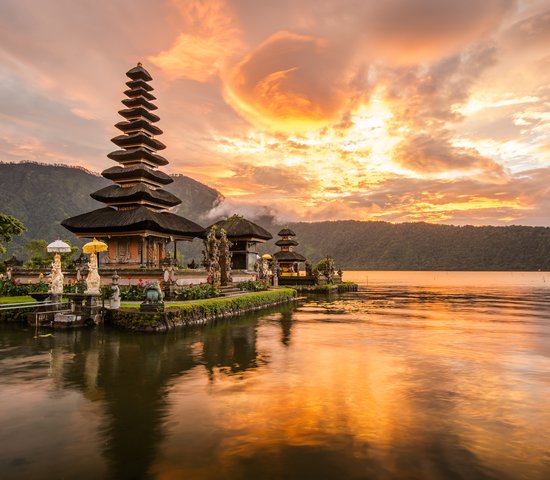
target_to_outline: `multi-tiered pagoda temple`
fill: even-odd
[[[107,156],[119,164],[102,172],[103,177],[112,180],[114,184],[99,190],[90,196],[108,206],[64,220],[61,224],[79,237],[100,238],[109,245],[108,254],[103,257],[103,265],[115,268],[135,268],[144,265],[150,268],[158,268],[166,255],[167,244],[171,241],[185,240],[189,241],[205,232],[202,227],[191,221],[166,210],[179,204],[181,200],[161,188],[174,180],[157,168],[169,164],[165,158],[156,153],[161,150],[167,147],[154,137],[163,133],[155,124],[160,118],[152,112],[158,108],[151,102],[156,99],[150,92],[154,89],[149,84],[153,77],[139,64],[127,72],[130,81],[126,82],[128,89],[124,92],[127,98],[121,101],[127,108],[117,112],[125,119],[114,126],[124,133],[111,139],[120,148]]]
[[[298,275],[299,271],[299,263],[306,262],[306,258],[292,249],[300,244],[292,238],[297,235],[292,230],[287,227],[285,227],[277,234],[282,238],[274,244],[280,247],[280,251],[273,254],[278,263],[283,275]]]

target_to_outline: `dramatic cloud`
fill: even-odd
[[[323,126],[329,121],[337,119],[349,98],[349,87],[346,83],[346,60],[326,41],[320,38],[295,34],[287,32],[279,32],[262,43],[234,67],[230,73],[228,81],[228,95],[237,108],[257,122],[273,126],[277,130],[291,131],[306,126]]]
[[[171,48],[149,58],[153,63],[160,68],[172,79],[183,77],[202,82],[210,80],[213,76],[219,74],[228,59],[243,49],[240,32],[231,10],[223,0],[190,0],[174,2],[181,17],[182,26],[186,31],[179,34]]]
[[[474,170],[489,171],[499,175],[503,173],[502,167],[490,159],[483,157],[474,149],[453,146],[449,138],[444,136],[438,138],[424,134],[408,137],[394,149],[394,160],[405,168],[413,171],[430,173],[447,172],[456,170],[468,172]]]
[[[392,0],[380,1],[348,0],[259,2],[250,0],[164,0],[159,2],[99,0],[86,5],[69,1],[3,0],[0,7],[0,161],[32,160],[78,164],[98,172],[112,163],[105,155],[115,148],[108,140],[114,136],[125,81],[124,72],[141,60],[152,75],[170,172],[187,174],[218,189],[227,198],[212,215],[239,213],[257,218],[276,217],[281,220],[369,219],[487,224],[549,224],[550,106],[550,0]]]

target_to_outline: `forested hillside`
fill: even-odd
[[[326,255],[332,256],[339,267],[346,269],[423,270],[550,270],[550,228],[517,226],[499,227],[452,226],[421,223],[394,224],[383,222],[336,221],[310,223],[304,222],[288,224],[296,233],[300,245],[295,249],[315,263]],[[0,163],[0,212],[14,216],[24,223],[28,231],[10,245],[9,252],[24,256],[22,246],[33,239],[53,240],[59,238],[75,241],[75,237],[59,225],[62,219],[102,207],[88,195],[111,182],[98,175],[79,168],[28,163],[14,164]],[[175,182],[166,187],[183,201],[175,212],[206,226],[213,222],[204,216],[224,198],[219,192],[186,176],[174,176]],[[273,243],[278,239],[276,235],[283,225],[272,223],[267,217],[256,221],[276,237],[260,247],[261,253],[278,251]],[[198,239],[191,244],[184,244],[180,247],[185,256],[186,263],[193,259],[200,262],[202,243]]]
[[[394,224],[382,222],[335,221],[334,222],[298,223],[288,225],[297,233],[300,245],[296,250],[315,260],[327,254],[333,256],[337,265],[347,269],[422,270],[550,270],[550,228],[517,226],[493,227],[456,226],[421,223],[410,223]]]
[[[0,212],[14,216],[23,222],[28,230],[20,237],[16,237],[9,247],[10,251],[23,256],[22,246],[32,239],[44,239],[50,241],[60,238],[76,242],[76,238],[60,225],[61,221],[69,217],[90,211],[105,206],[89,197],[91,193],[113,182],[82,168],[59,165],[48,165],[31,162],[15,163],[0,163]],[[175,212],[200,223],[201,217],[223,199],[219,192],[186,176],[176,175],[173,183],[167,186],[166,190],[172,192],[182,200],[182,204],[176,207]]]

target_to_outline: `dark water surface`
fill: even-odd
[[[239,479],[550,479],[550,274],[532,273],[351,272],[347,277],[361,282],[361,292],[303,300],[295,307],[279,308],[201,330],[155,335],[136,335],[99,328],[92,331],[55,332],[54,336],[34,338],[35,330],[8,326],[0,327],[0,479],[70,478]]]

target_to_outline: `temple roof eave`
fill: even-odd
[[[91,194],[91,197],[101,202],[111,204],[132,204],[132,202],[148,201],[159,206],[172,207],[180,204],[181,200],[177,197],[169,192],[161,189],[152,189],[141,184],[137,184],[129,187],[122,187],[119,185],[110,185]]]
[[[117,181],[145,179],[161,185],[167,185],[173,182],[173,179],[165,173],[159,170],[155,170],[149,167],[142,165],[138,165],[136,166],[128,166],[124,167],[118,166],[111,167],[103,171],[101,175],[105,178],[109,179],[118,183]]]
[[[130,98],[124,99],[123,98],[122,102],[126,107],[131,108],[141,107],[145,108],[150,111],[153,110],[157,110],[158,108],[157,106],[149,101],[143,97],[138,96]]]
[[[118,114],[125,118],[130,119],[138,118],[142,117],[154,123],[159,122],[160,118],[143,107],[139,105],[139,107],[130,108],[119,110]]]
[[[162,150],[166,148],[166,145],[142,132],[136,132],[138,133],[120,135],[113,138],[111,140],[114,144],[120,147],[125,148],[137,148],[141,147],[145,148],[149,147],[150,149],[157,150]]]
[[[196,238],[203,234],[204,230],[200,225],[170,212],[153,212],[146,207],[141,206],[131,210],[117,210],[111,207],[106,207],[63,220],[62,225],[70,231],[78,235],[95,234],[101,232],[124,233],[132,231],[146,230],[165,234]]]
[[[305,262],[306,258],[298,253],[297,252],[289,251],[280,251],[275,253],[274,252],[273,257],[277,259],[278,262]]]
[[[275,242],[276,247],[277,246],[298,246],[299,244],[300,243],[292,239],[288,239],[286,240],[282,239]]]
[[[133,149],[125,150],[117,150],[108,154],[107,157],[120,163],[130,162],[135,161],[139,161],[144,159],[155,165],[159,166],[163,166],[169,164],[168,160],[158,154],[154,153],[147,149],[142,147],[138,147]]]
[[[285,236],[288,237],[296,236],[295,232],[290,229],[287,227],[286,227],[279,231],[277,235],[283,237]]]
[[[214,226],[218,227],[218,231],[222,228],[226,231],[227,237],[231,240],[243,240],[264,242],[273,238],[273,236],[266,229],[243,217],[237,216],[233,216],[225,220],[219,221],[207,228],[207,231]]]
[[[153,79],[152,78],[148,71],[139,63],[138,64],[138,65],[127,72],[126,71],[126,76],[133,80],[142,80],[146,82],[150,81]]]
[[[161,129],[143,119],[136,119],[129,121],[122,121],[115,124],[115,127],[125,133],[130,132],[142,130],[149,132],[152,135],[160,135],[164,132]]]
[[[139,97],[139,96],[143,97],[147,100],[151,101],[156,100],[156,97],[152,94],[146,89],[140,86],[139,87],[131,88],[124,91],[124,93],[127,97],[132,98]]]
[[[149,92],[154,90],[154,88],[149,84],[143,80],[139,79],[135,80],[131,80],[125,83],[130,89],[143,89]]]

